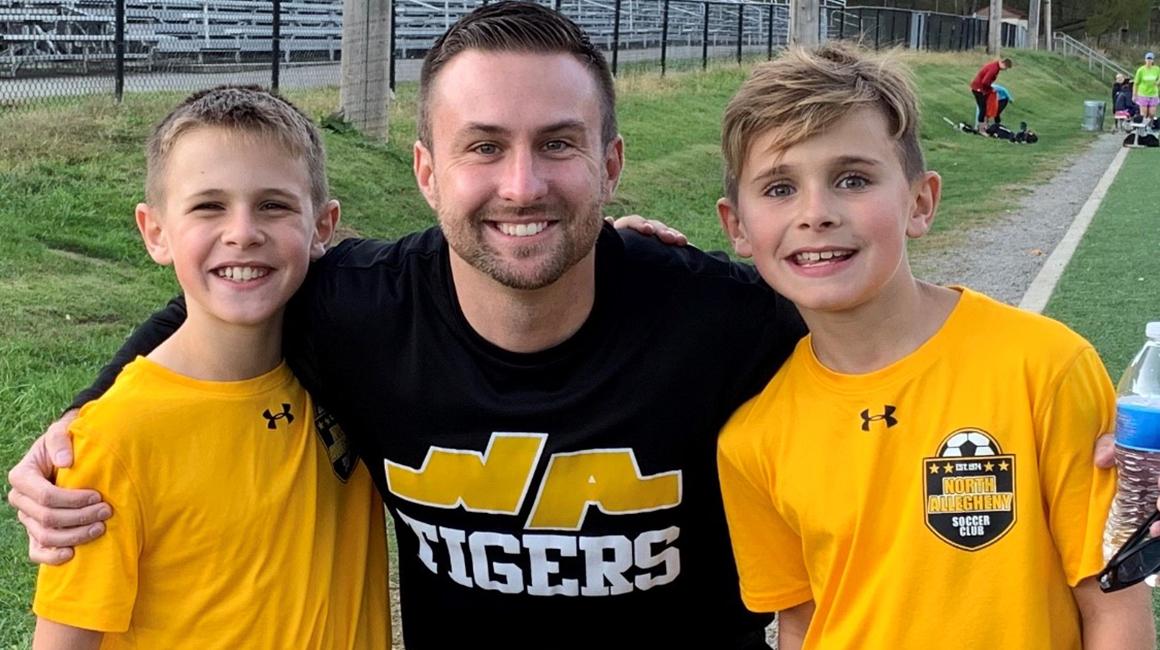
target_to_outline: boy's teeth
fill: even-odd
[[[499,230],[505,235],[519,237],[531,236],[543,231],[547,227],[548,223],[544,222],[513,224],[500,222],[498,225]]]
[[[244,267],[224,267],[217,270],[217,276],[237,282],[243,282],[263,277],[268,274],[269,270],[264,268]]]
[[[795,255],[795,261],[800,264],[808,264],[835,259],[839,259],[847,257],[852,254],[850,251],[822,251],[820,252],[802,252]]]

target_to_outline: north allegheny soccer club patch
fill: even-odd
[[[1015,456],[1003,453],[994,437],[979,428],[963,428],[953,432],[942,442],[936,456],[923,459],[925,515],[926,526],[943,541],[960,549],[973,551],[986,547],[1003,537],[1013,526],[1016,520],[1015,479]]]
[[[358,461],[357,457],[349,443],[346,435],[334,416],[320,406],[315,405],[315,426],[319,437],[326,449],[329,461],[337,477],[344,483],[350,478],[354,471]]]

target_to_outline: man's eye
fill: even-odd
[[[787,184],[783,184],[779,183],[771,186],[766,189],[765,194],[772,197],[786,197],[792,195],[794,191],[793,187]]]
[[[839,187],[845,189],[863,189],[869,185],[869,180],[864,177],[857,175],[850,175],[839,180]]]
[[[554,140],[548,142],[544,145],[544,149],[550,152],[559,152],[567,150],[570,146],[567,142],[560,140]]]
[[[499,150],[496,145],[489,143],[481,143],[473,148],[474,152],[484,155],[495,155]]]

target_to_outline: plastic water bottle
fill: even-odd
[[[1144,520],[1155,511],[1160,490],[1157,481],[1160,476],[1160,322],[1149,322],[1146,327],[1147,341],[1124,373],[1118,385],[1115,449],[1118,478],[1117,491],[1107,523],[1104,538],[1104,553],[1105,561],[1111,557]]]

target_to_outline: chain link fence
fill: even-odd
[[[191,91],[225,83],[249,83],[282,89],[339,86],[342,80],[343,0],[0,0],[0,108],[77,95],[110,94],[120,100],[125,93],[156,91]],[[788,4],[681,0],[540,0],[576,21],[606,53],[615,72],[627,67],[666,70],[678,67],[707,66],[710,61],[769,57],[787,44],[789,29]],[[820,38],[855,39],[875,48],[899,46],[935,50],[965,50],[987,43],[987,23],[983,20],[943,14],[868,7],[852,7],[830,0],[821,6]],[[480,0],[394,0],[390,17],[389,84],[417,79],[422,56],[438,36],[463,15],[480,5]],[[376,49],[358,41],[380,32],[345,24],[353,56]],[[1011,25],[1004,25],[1004,45],[1019,47],[1026,36]],[[372,12],[358,4],[357,19],[365,21]],[[365,0],[367,7],[384,0]]]

